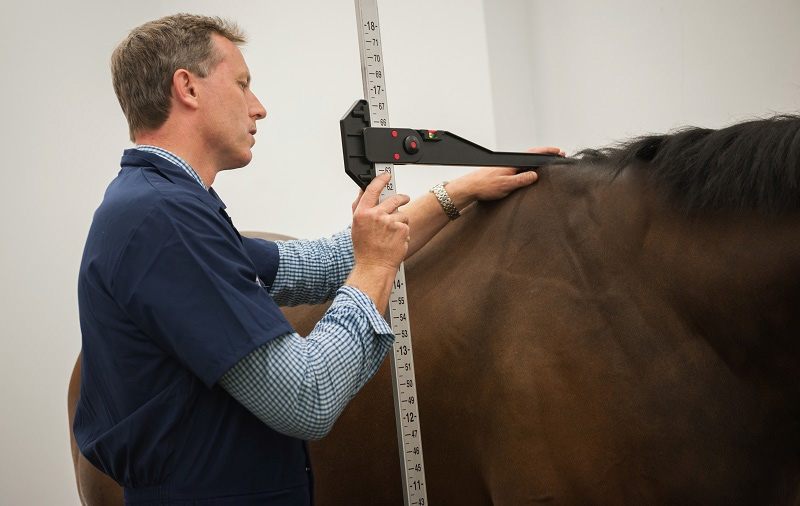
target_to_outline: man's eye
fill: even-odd
[[[248,86],[246,82],[241,82],[239,83],[243,90],[245,90],[247,87]]]

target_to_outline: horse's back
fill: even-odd
[[[540,182],[499,202],[479,205],[446,229],[406,264],[421,425],[429,498],[435,504],[522,504],[532,502],[588,503],[709,504],[796,503],[798,486],[797,438],[786,430],[796,425],[780,393],[731,368],[720,348],[714,346],[671,289],[678,283],[702,285],[703,262],[717,254],[713,249],[692,251],[699,243],[686,240],[687,256],[678,281],[665,265],[655,265],[653,247],[684,240],[669,234],[672,221],[688,228],[699,224],[660,202],[639,174],[625,173],[614,179],[589,167],[560,167],[540,171]],[[360,504],[400,502],[400,473],[393,418],[390,374],[386,363],[376,378],[352,401],[329,437],[314,446],[319,504]],[[739,216],[709,221],[708,229],[735,229]],[[734,244],[755,231],[743,228],[730,240]],[[725,276],[710,281],[723,286]]]

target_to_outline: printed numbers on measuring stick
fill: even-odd
[[[403,473],[404,506],[426,506],[427,502],[423,459],[417,407],[420,402],[415,388],[414,367],[411,344],[409,306],[404,271],[401,264],[392,286],[392,294],[386,315],[396,338],[391,355],[398,442],[401,447],[401,454],[409,459],[401,468]],[[362,75],[362,83],[369,109],[370,126],[389,127],[389,122],[381,39],[377,13],[377,0],[356,0]],[[381,191],[381,200],[398,191],[393,177]],[[374,164],[374,173],[393,173],[392,165]]]

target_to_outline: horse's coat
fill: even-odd
[[[778,197],[764,201],[761,190],[743,206],[706,196],[720,194],[670,179],[670,192],[648,166],[664,142],[640,144],[618,173],[607,167],[616,161],[602,157],[576,165],[541,168],[538,183],[495,203],[479,203],[454,222],[406,264],[421,423],[430,504],[532,504],[542,502],[573,504],[800,504],[800,256],[800,211],[792,202],[792,188],[770,188]],[[354,398],[328,437],[312,445],[318,504],[400,504],[402,496],[388,360],[376,377]],[[764,151],[774,151],[770,178],[785,186],[799,180],[800,120],[786,121],[787,134],[774,145],[761,141]],[[297,308],[286,311],[300,333],[307,333],[322,311],[317,308]],[[742,147],[734,137],[721,142],[716,152]],[[692,196],[688,207],[675,203],[683,190]],[[709,173],[699,185],[721,179]],[[780,170],[793,171],[794,176],[779,179]],[[685,149],[709,149],[692,143]]]

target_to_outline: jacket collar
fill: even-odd
[[[168,180],[194,194],[215,211],[226,208],[224,203],[212,187],[206,190],[182,168],[175,164],[154,153],[144,151],[131,148],[124,151],[121,161],[121,167],[150,167],[155,169]]]

